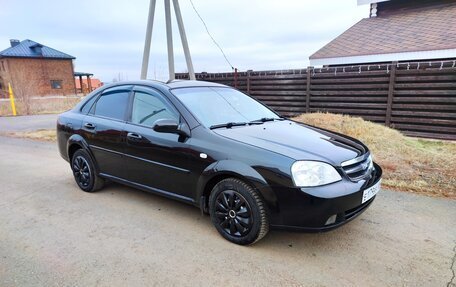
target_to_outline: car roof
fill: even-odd
[[[115,87],[122,85],[140,85],[153,87],[158,88],[163,88],[172,89],[176,88],[197,87],[227,87],[226,85],[210,82],[205,81],[185,80],[175,80],[168,82],[164,82],[152,80],[138,80],[136,81],[124,81],[108,84],[102,87],[105,89]]]
[[[204,81],[188,80],[173,80],[175,81],[168,82],[167,84],[170,88],[174,88],[193,87],[227,87],[227,86],[222,84],[211,82]]]

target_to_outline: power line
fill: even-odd
[[[233,70],[235,69],[231,63],[228,59],[226,55],[221,47],[214,38],[209,31],[207,26],[205,22],[197,10],[192,0],[189,0],[193,8],[193,9],[203,24],[205,28],[207,33],[212,40],[213,42],[218,48],[221,52],[226,61]]]

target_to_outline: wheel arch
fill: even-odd
[[[198,200],[199,206],[203,213],[208,211],[208,201],[210,193],[215,185],[222,180],[228,178],[236,178],[245,182],[257,190],[264,200],[269,209],[275,209],[277,206],[277,197],[273,190],[270,187],[264,177],[257,172],[254,168],[244,163],[231,160],[222,160],[209,165],[204,171],[200,177],[197,184],[197,195],[196,200]]]
[[[96,168],[98,169],[98,166],[94,156],[92,152],[89,147],[88,143],[86,141],[81,135],[75,134],[68,139],[67,144],[67,155],[69,159],[70,164],[71,163],[72,157],[75,152],[79,149],[83,149],[88,152]]]

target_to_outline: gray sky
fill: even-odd
[[[75,71],[91,72],[106,83],[120,76],[124,79],[139,79],[149,0],[87,0],[69,1],[55,0],[29,1],[0,0],[0,50],[9,47],[9,39],[30,39],[77,57],[75,64]],[[356,0],[327,0],[321,1],[299,0],[283,0],[279,1],[267,0],[193,0],[213,36],[223,48],[233,65],[243,71],[250,69],[257,70],[303,68],[308,65],[308,57],[328,42],[361,19],[368,16],[368,5],[357,6]],[[204,27],[191,7],[189,0],[179,0],[196,72],[227,72],[231,70],[221,54],[206,33]],[[163,1],[158,0],[153,34],[151,59],[149,65],[149,78],[167,79],[167,67],[166,44]],[[176,22],[173,15],[174,48],[176,59],[176,72],[185,72],[186,68]]]

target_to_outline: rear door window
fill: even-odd
[[[96,95],[94,96],[85,103],[81,110],[81,111],[83,114],[87,114],[90,110],[92,107],[92,106],[98,97],[98,95]]]
[[[122,88],[124,89],[118,89],[105,91],[100,97],[96,103],[90,112],[96,116],[108,118],[118,120],[124,120],[128,105],[129,99],[130,89]]]

